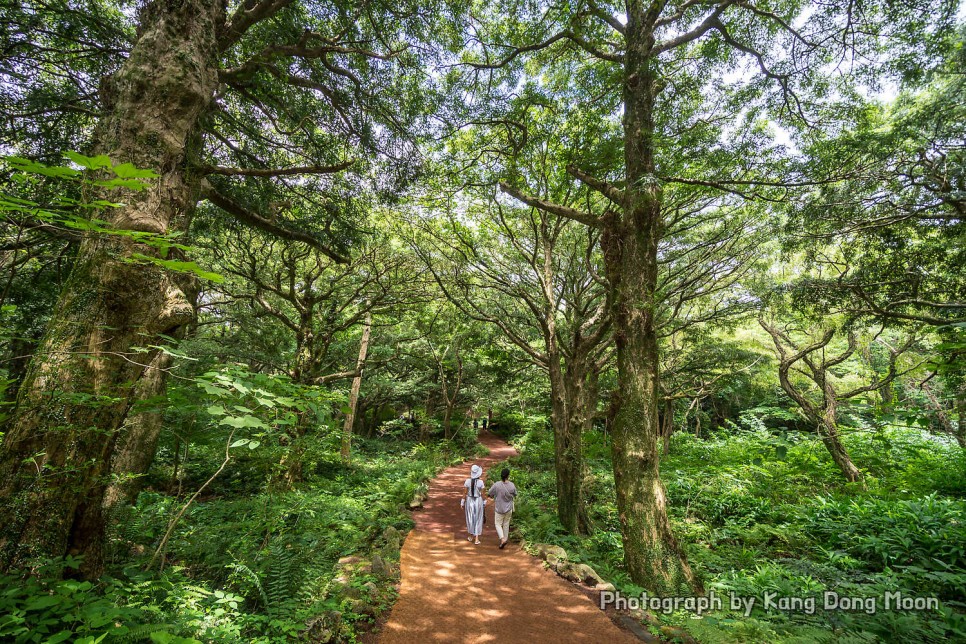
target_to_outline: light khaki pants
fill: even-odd
[[[505,541],[508,540],[509,534],[509,529],[512,512],[512,510],[504,514],[503,513],[495,512],[495,522],[496,530],[501,541]]]

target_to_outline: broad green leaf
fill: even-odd
[[[88,169],[93,170],[111,167],[111,162],[109,157],[105,155],[98,155],[94,157],[90,157],[73,151],[64,152],[64,156],[79,165]]]
[[[123,179],[155,178],[159,176],[157,173],[149,169],[142,169],[136,168],[132,163],[123,163],[113,166],[112,169],[115,175]]]
[[[25,610],[30,611],[39,610],[51,607],[56,605],[62,603],[63,599],[62,597],[55,595],[43,595],[32,600],[25,605]]]
[[[93,184],[99,187],[110,188],[122,188],[137,191],[145,190],[150,185],[144,182],[134,179],[124,179],[118,178],[116,179],[102,180],[94,181]]]
[[[168,260],[139,253],[132,253],[132,260],[136,260],[149,262],[170,270],[179,272],[192,273],[203,279],[217,283],[224,283],[224,278],[222,275],[212,272],[204,270],[193,261],[188,261]]]

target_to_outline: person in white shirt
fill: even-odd
[[[503,549],[508,542],[510,521],[514,506],[514,499],[517,494],[517,490],[513,482],[509,482],[510,469],[504,468],[501,473],[501,481],[493,484],[490,488],[488,495],[495,500],[495,525],[500,541],[499,549]]]

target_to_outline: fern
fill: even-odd
[[[120,634],[112,634],[108,641],[112,643],[138,642],[148,640],[153,633],[162,632],[169,632],[173,629],[171,625],[163,624],[142,624],[140,625],[128,626],[127,632]]]
[[[275,543],[271,549],[271,563],[267,577],[267,595],[273,607],[281,607],[293,598],[292,589],[294,585],[293,572],[296,556],[296,548],[290,543]]]
[[[259,593],[267,612],[271,613],[271,606],[267,595],[259,577],[253,570],[243,563],[235,562],[232,566],[233,569],[244,574],[251,579]]]

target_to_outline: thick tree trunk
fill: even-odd
[[[102,506],[118,432],[127,418],[135,390],[154,354],[131,354],[132,347],[159,344],[158,335],[175,333],[194,318],[192,304],[170,274],[153,264],[128,261],[134,253],[155,254],[154,250],[125,237],[90,236],[82,242],[72,273],[20,392],[17,414],[9,424],[0,459],[0,569],[27,568],[36,556],[84,555],[81,574],[94,577],[101,571],[104,526]],[[190,151],[199,141],[199,124],[217,87],[217,33],[224,20],[223,3],[186,0],[176,3],[153,2],[142,9],[138,40],[116,77],[103,84],[106,116],[98,128],[98,151],[108,154],[115,163],[127,162],[160,172],[148,190],[123,195],[126,205],[105,214],[112,226],[119,229],[160,233],[186,229],[196,201],[197,181],[188,168]]]
[[[647,265],[650,254],[645,240],[627,243],[633,232],[621,236],[620,278],[610,280],[615,284],[613,321],[617,348],[618,386],[612,432],[612,452],[617,504],[625,554],[625,566],[634,582],[656,594],[673,594],[699,588],[685,557],[673,535],[667,513],[666,493],[659,472],[658,442],[660,435],[658,408],[660,401],[658,386],[658,348],[653,318],[654,282],[643,274],[639,267]],[[647,294],[647,300],[638,296],[642,291]],[[653,305],[640,307],[648,301]]]
[[[352,435],[362,378],[362,373],[366,360],[369,344],[372,321],[371,314],[367,314],[365,321],[356,367],[356,374],[352,382],[349,400],[349,409],[344,422],[341,450],[341,456],[343,463],[348,464],[350,460]]]
[[[626,185],[623,214],[610,213],[605,219],[602,241],[609,282],[611,311],[617,351],[618,380],[612,436],[613,470],[626,567],[633,581],[654,593],[667,595],[700,588],[674,536],[667,515],[665,490],[659,472],[658,442],[659,438],[658,409],[660,402],[658,375],[658,343],[655,325],[657,270],[657,247],[662,231],[662,193],[655,171],[654,148],[654,107],[657,94],[655,60],[650,53],[654,42],[653,24],[663,5],[642,6],[637,0],[627,0],[627,12],[623,124],[625,148]]]

